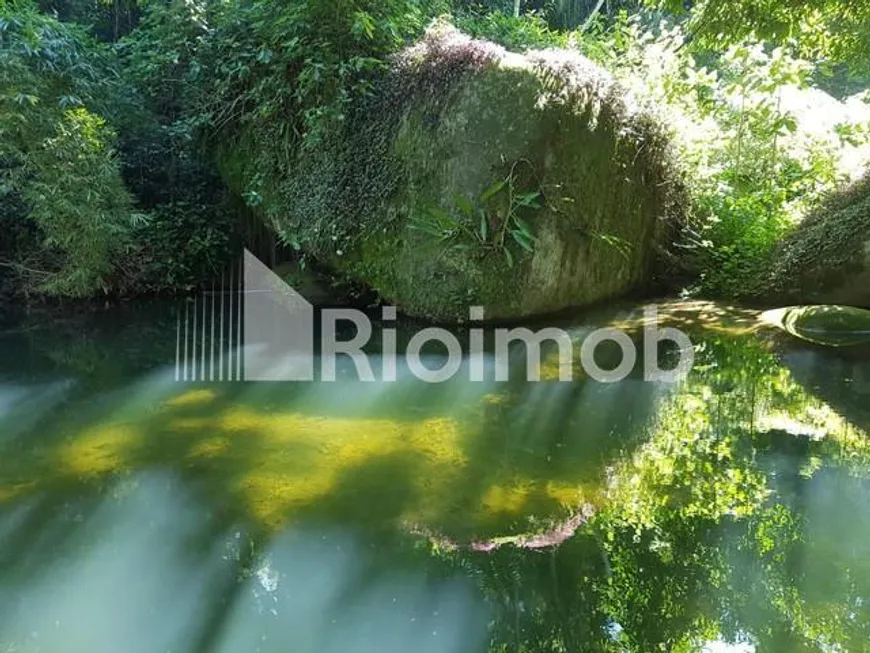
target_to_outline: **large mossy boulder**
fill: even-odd
[[[264,195],[265,215],[283,238],[377,292],[406,313],[440,321],[462,321],[470,305],[484,306],[487,319],[513,319],[586,305],[648,287],[681,219],[685,194],[672,162],[667,134],[651,117],[637,110],[607,72],[575,52],[547,51],[512,54],[488,42],[474,41],[448,26],[432,29],[420,43],[397,56],[388,75],[370,99],[356,107],[342,132],[303,152],[271,194]]]
[[[870,175],[861,181],[829,198],[818,210],[804,220],[794,233],[785,239],[775,254],[759,295],[767,301],[813,304],[836,304],[870,308]]]

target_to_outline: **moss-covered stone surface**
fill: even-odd
[[[765,300],[781,303],[803,303],[836,304],[870,308],[870,176],[833,197],[814,214],[808,217],[792,235],[783,242],[773,259],[769,276],[764,279],[760,293]]]
[[[294,158],[277,181],[262,185],[262,215],[285,239],[372,289],[407,313],[446,322],[467,319],[469,305],[484,306],[487,319],[511,319],[587,305],[641,288],[650,281],[658,255],[681,219],[685,194],[670,159],[668,140],[662,129],[646,116],[631,110],[622,90],[605,71],[574,52],[550,51],[510,54],[492,44],[471,40],[448,26],[431,30],[422,42],[400,54],[372,98],[359,106],[340,134]],[[224,172],[237,180],[265,173],[245,169],[243,152],[258,145],[254,133],[224,158]],[[433,215],[441,226],[432,231]]]

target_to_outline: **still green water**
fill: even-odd
[[[667,321],[691,334],[697,361],[687,380],[677,386],[644,382],[639,369],[617,384],[600,384],[579,375],[572,383],[473,383],[461,377],[437,386],[406,378],[397,383],[178,383],[174,377],[176,307],[130,306],[64,320],[24,319],[0,335],[0,652],[175,653],[589,651],[870,651],[870,474],[870,352],[867,348],[825,349],[757,328],[754,313],[708,304],[661,306]],[[569,320],[573,338],[601,325],[637,328],[639,307],[624,307]]]

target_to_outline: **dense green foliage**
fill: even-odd
[[[753,37],[777,43],[789,43],[798,51],[808,56],[823,57],[835,62],[846,62],[865,71],[870,59],[870,3],[860,0],[704,0],[690,4],[689,11],[684,0],[647,0],[648,3],[674,12],[679,15],[688,13],[688,30],[706,47],[717,47],[747,38]]]
[[[213,136],[232,134],[237,130],[268,124],[270,138],[279,138],[275,146],[293,148],[303,138],[314,144],[335,120],[341,120],[352,97],[366,90],[373,72],[384,68],[384,57],[402,45],[408,37],[420,33],[429,16],[446,7],[416,0],[392,0],[388,2],[310,0],[287,4],[264,1],[254,2],[207,3],[195,6],[183,2],[153,3],[147,6],[141,29],[126,41],[123,48],[132,69],[162,111],[179,111],[207,126]]]
[[[672,127],[693,199],[694,219],[675,244],[681,255],[670,266],[691,289],[711,295],[747,295],[780,241],[821,197],[847,177],[842,161],[867,140],[869,122],[846,121],[813,132],[793,112],[818,98],[796,95],[795,89],[812,89],[836,63],[836,86],[863,89],[858,73],[867,59],[870,7],[864,2],[787,0],[707,2],[628,1],[310,0],[288,3],[271,0],[189,3],[178,0],[102,3],[95,0],[11,1],[0,3],[0,135],[0,218],[5,226],[0,249],[6,290],[81,296],[181,289],[203,282],[222,266],[243,235],[242,220],[250,208],[271,227],[307,177],[298,169],[299,155],[339,141],[348,156],[379,149],[376,134],[364,134],[382,108],[365,101],[384,80],[394,54],[421,34],[433,19],[446,15],[464,31],[516,50],[557,47],[577,50],[612,71],[638,101]],[[344,205],[323,237],[348,232],[359,218],[354,197],[382,196],[394,187],[383,170],[370,169],[371,179],[348,182]],[[279,234],[288,246],[307,249],[296,233]]]
[[[3,222],[2,265],[24,292],[83,297],[106,292],[135,292],[183,288],[215,272],[226,258],[234,224],[219,207],[221,193],[215,175],[191,158],[190,132],[180,132],[176,125],[163,125],[143,107],[136,88],[123,78],[134,78],[108,47],[95,41],[79,27],[50,18],[25,2],[0,9],[0,42],[2,105],[0,159],[3,163],[0,210]]]
[[[4,236],[13,240],[4,248],[9,259],[2,263],[23,274],[28,289],[82,296],[107,286],[112,261],[126,245],[136,219],[130,197],[123,184],[114,145],[115,135],[102,117],[112,100],[117,72],[107,60],[105,49],[91,42],[81,29],[57,22],[25,5],[0,10],[0,100],[3,109],[0,124],[0,158],[3,176],[0,188]],[[22,212],[27,211],[28,224],[21,224]]]
[[[393,175],[391,155],[420,158],[417,179],[441,180],[426,169],[445,150],[458,159],[459,147],[430,150],[407,140],[441,118],[420,113],[395,152],[396,116],[419,96],[444,107],[442,94],[489,55],[481,44],[410,61],[395,56],[437,20],[515,52],[558,47],[581,53],[612,73],[625,91],[625,106],[649,112],[673,142],[690,202],[689,218],[662,251],[669,291],[739,299],[800,300],[819,283],[867,255],[870,208],[868,180],[839,195],[837,190],[866,167],[870,110],[857,94],[848,106],[820,92],[827,80],[868,96],[863,75],[870,60],[870,2],[847,0],[649,0],[645,2],[582,0],[117,0],[0,0],[0,290],[4,295],[80,297],[186,291],[208,283],[249,240],[245,225],[260,220],[291,248],[342,270],[345,245],[364,235],[384,260],[396,254],[385,241],[399,211],[376,213],[386,197],[409,206]],[[583,650],[682,651],[716,638],[735,642],[750,633],[761,650],[864,650],[870,621],[861,583],[870,578],[864,548],[846,555],[810,529],[805,489],[832,477],[866,485],[868,446],[827,407],[806,394],[770,353],[754,342],[706,333],[698,345],[698,372],[680,394],[657,398],[655,417],[609,467],[596,514],[562,548],[549,554],[508,547],[492,552],[431,549],[447,566],[473,572],[496,614],[491,634],[493,651]],[[503,159],[500,166],[486,166],[483,187],[427,207],[410,224],[418,243],[439,248],[430,261],[488,256],[495,261],[481,282],[508,292],[515,264],[542,247],[531,223],[550,199],[536,178],[543,163]],[[368,455],[381,463],[389,457],[365,448],[389,430],[381,420],[360,439],[358,422],[338,426],[351,442],[341,461],[356,479]],[[265,441],[274,423],[273,401],[260,414],[223,416],[264,438],[236,438],[230,447]],[[56,359],[85,368],[116,365],[79,341],[78,332]],[[631,131],[631,164],[656,138],[628,120],[613,131]],[[824,593],[802,576],[801,556],[825,559]],[[782,439],[780,427],[798,421],[831,436]],[[495,396],[479,410],[516,422],[509,397]],[[623,256],[633,244],[598,230],[587,234]],[[132,445],[122,452],[144,468],[164,460]],[[41,489],[15,476],[4,480],[7,497]],[[304,506],[292,492],[319,486],[306,481],[267,498]],[[510,139],[485,130],[503,126],[492,119],[477,131],[499,146]],[[99,438],[84,462],[111,460]],[[360,509],[359,492],[348,492],[348,514]],[[536,450],[549,475],[560,462]],[[272,453],[297,456],[297,451],[280,440]],[[381,489],[381,466],[363,487]],[[342,478],[327,465],[322,488]],[[451,296],[465,309],[468,283]],[[438,468],[458,469],[460,458],[447,456]],[[326,421],[318,420],[312,430],[316,446]],[[424,447],[430,459],[438,453],[430,437]],[[785,456],[801,464],[781,473]],[[152,416],[162,427],[173,412]],[[396,467],[417,474],[404,457]],[[391,501],[365,509],[391,511]],[[456,280],[439,268],[446,288]],[[841,554],[828,564],[826,547]],[[241,455],[250,468],[263,462]],[[431,289],[419,283],[422,303]]]

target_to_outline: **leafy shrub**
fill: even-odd
[[[473,37],[490,40],[501,45],[509,50],[520,52],[530,49],[538,49],[554,47],[565,47],[569,41],[569,34],[551,29],[542,15],[533,13],[517,17],[499,12],[489,12],[484,13],[470,12],[458,13],[456,20],[456,27]]]
[[[235,215],[219,206],[178,201],[159,204],[149,212],[149,220],[141,224],[134,232],[130,258],[122,269],[124,273],[119,282],[128,290],[138,292],[180,291],[192,289],[214,276],[217,271],[223,269],[236,250]]]
[[[694,34],[698,46],[721,49],[751,39],[760,39],[780,45],[787,45],[795,52],[812,58],[847,63],[857,70],[868,71],[870,48],[870,3],[852,0],[709,0],[687,3],[683,0],[646,0],[647,4],[666,9],[678,15],[686,15],[688,32]]]
[[[785,90],[804,88],[812,69],[809,63],[793,57],[784,49],[770,49],[757,42],[745,42],[715,55],[701,56],[684,47],[688,40],[681,29],[661,24],[655,32],[643,27],[639,21],[624,17],[601,37],[579,41],[580,48],[613,70],[632,95],[671,126],[682,153],[681,158],[689,174],[694,202],[694,220],[680,242],[686,272],[700,279],[693,289],[712,296],[739,297],[751,290],[751,281],[779,242],[823,194],[835,186],[842,174],[834,144],[840,138],[833,132],[824,143],[798,125],[786,100]]]
[[[5,237],[0,245],[2,269],[12,271],[17,289],[29,293],[84,297],[99,293],[139,293],[191,287],[223,267],[234,231],[233,214],[226,209],[224,189],[213,168],[197,158],[192,126],[183,118],[181,106],[159,106],[166,124],[161,124],[143,105],[143,96],[121,81],[120,69],[107,48],[91,40],[81,29],[40,14],[32,5],[23,2],[6,5],[0,10],[0,212]],[[135,74],[128,75],[135,82],[143,81]],[[122,129],[120,140],[112,126]]]
[[[291,150],[303,142],[314,145],[331,127],[342,121],[351,99],[369,90],[372,74],[385,69],[385,58],[413,36],[418,35],[431,17],[446,9],[448,5],[420,0],[303,0],[286,4],[270,0],[192,3],[173,0],[149,6],[140,29],[124,42],[125,51],[152,98],[163,98],[165,102],[183,100],[185,114],[214,133],[233,136],[248,128],[258,128],[268,124],[274,146]]]
[[[88,39],[82,31],[41,14],[27,3],[12,3],[0,7],[0,201],[17,213],[9,221],[12,234],[3,248],[4,266],[14,271],[27,290],[60,295],[84,296],[106,289],[113,257],[123,246],[134,224],[143,218],[132,210],[131,200],[123,184],[113,146],[114,134],[97,112],[108,106],[113,73],[105,58],[105,50]]]
[[[219,178],[215,165],[201,154],[187,121],[180,120],[164,125],[153,119],[138,124],[121,137],[119,146],[125,183],[135,196],[140,207],[148,213],[149,219],[134,230],[129,255],[116,282],[127,292],[144,292],[185,290],[213,278],[217,272],[225,267],[238,247],[236,232],[241,210],[229,202],[226,188]]]
[[[128,239],[133,225],[144,221],[145,217],[132,212],[130,197],[122,183],[117,160],[106,144],[112,137],[103,120],[83,108],[67,110],[54,135],[46,138],[27,155],[25,164],[19,172],[21,179],[28,179],[22,186],[22,198],[30,208],[28,218],[37,224],[43,237],[42,258],[51,266],[45,272],[38,288],[52,294],[75,296],[86,296],[97,290],[108,291],[107,277],[112,268],[112,263]]]
[[[528,160],[520,160],[513,163],[507,177],[497,180],[487,188],[473,201],[461,194],[453,197],[454,206],[448,211],[433,206],[411,221],[411,228],[425,233],[451,248],[469,252],[474,256],[474,250],[492,250],[501,252],[510,268],[514,266],[514,259],[507,236],[526,253],[533,253],[536,238],[521,213],[529,213],[541,208],[542,192],[519,188],[520,182],[517,170],[520,164],[531,166]]]

